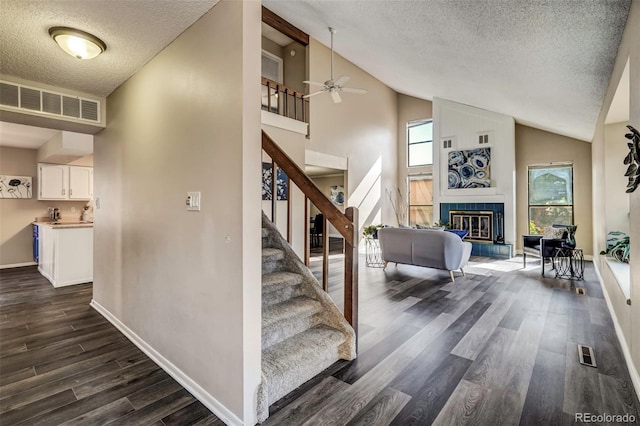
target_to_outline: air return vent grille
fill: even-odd
[[[101,102],[98,100],[88,99],[67,94],[59,93],[4,81],[0,81],[0,108],[7,109],[14,109],[40,113],[49,116],[56,116],[68,118],[100,124],[100,115]]]
[[[0,104],[9,106],[14,107],[19,107],[19,90],[18,86],[8,84],[0,82]]]
[[[63,96],[63,115],[69,117],[80,118],[80,103],[79,99]]]
[[[81,101],[81,108],[82,118],[87,120],[98,121],[98,106],[97,102],[85,100],[83,98]]]
[[[61,114],[61,95],[47,92],[42,92],[42,111],[45,112],[58,115]]]
[[[20,104],[21,108],[38,111],[42,110],[41,109],[41,92],[30,88],[20,87]]]

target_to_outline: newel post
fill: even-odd
[[[348,207],[345,211],[345,215],[353,225],[351,241],[345,239],[344,274],[344,314],[346,319],[354,329],[356,334],[356,344],[357,346],[358,326],[358,240],[359,234],[358,213],[358,209],[354,207]]]

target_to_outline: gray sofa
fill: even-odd
[[[378,233],[382,256],[386,268],[388,262],[408,264],[445,270],[449,271],[451,280],[455,281],[453,271],[459,269],[464,276],[464,268],[467,264],[471,254],[472,243],[462,241],[458,235],[445,231],[399,228],[381,228]]]

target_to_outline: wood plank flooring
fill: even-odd
[[[92,284],[78,285],[56,289],[32,267],[0,270],[0,425],[107,425],[188,425],[222,425],[223,423],[139,350],[89,305],[92,295]]]
[[[585,281],[555,280],[550,275],[542,279],[534,262],[524,271],[518,258],[506,262],[474,257],[465,277],[457,276],[455,283],[450,283],[447,272],[402,265],[384,270],[360,266],[360,319],[359,358],[352,362],[341,361],[274,404],[267,425],[498,425],[554,425],[575,424],[575,413],[610,414],[633,414],[638,422],[640,404],[632,386],[604,299],[591,264],[587,265]],[[123,425],[222,425],[220,421],[90,307],[91,284],[54,289],[33,267],[0,271],[0,425],[20,424]],[[333,256],[330,271],[330,295],[341,305],[342,260]],[[593,346],[599,368],[584,367],[577,362],[577,343]],[[587,288],[586,296],[576,294],[575,285]],[[321,273],[319,263],[312,263],[313,273]]]
[[[503,261],[474,257],[465,277],[456,277],[455,283],[449,283],[448,272],[403,265],[389,266],[386,271],[360,266],[360,331],[358,359],[352,362],[341,361],[273,405],[266,425],[388,425],[554,425],[575,424],[576,413],[633,415],[637,426],[640,415],[638,398],[634,391],[603,295],[591,263],[587,264],[585,281],[556,280],[550,272],[542,279],[539,266],[534,263],[524,270],[520,258]],[[338,305],[342,305],[342,260],[334,256],[330,270],[330,293]],[[599,368],[586,367],[578,363],[577,343],[593,346]],[[312,270],[319,278],[322,265],[312,261]],[[576,293],[576,286],[587,288],[585,297]]]

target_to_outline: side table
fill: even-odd
[[[382,259],[380,246],[378,238],[365,237],[365,246],[366,252],[365,263],[367,267],[379,268],[384,267],[384,263]]]
[[[555,249],[553,261],[556,272],[555,278],[561,278],[583,280],[584,278],[584,259],[583,250],[579,248],[560,247]]]

